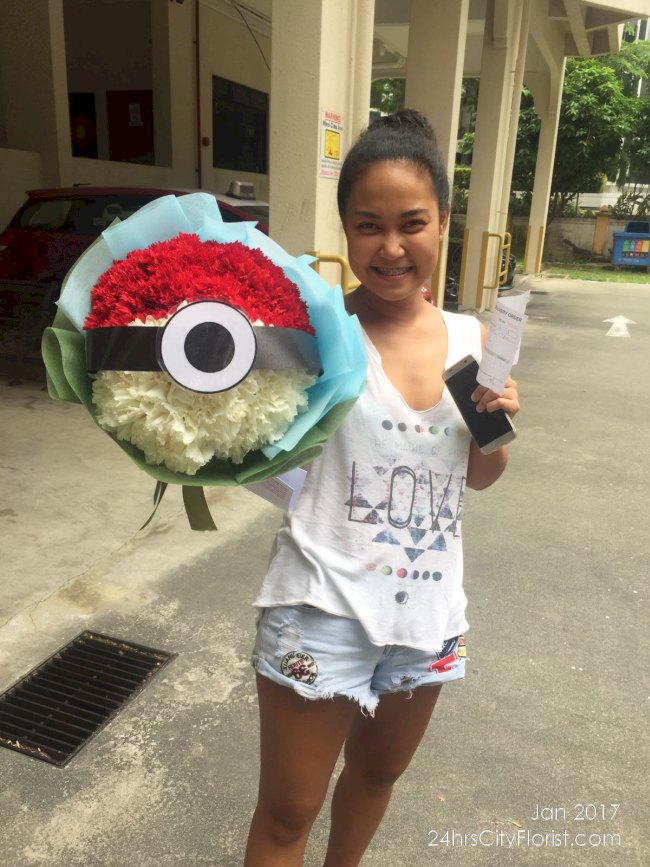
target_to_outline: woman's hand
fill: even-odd
[[[481,453],[476,443],[472,441],[470,452],[467,476],[467,486],[479,490],[490,486],[502,473],[507,463],[508,450],[505,446],[485,456]],[[472,400],[476,402],[477,412],[491,412],[500,408],[506,411],[511,418],[519,411],[519,399],[516,380],[509,377],[505,385],[503,394],[499,395],[482,385],[477,386],[471,396]]]
[[[518,412],[520,407],[516,381],[512,377],[508,377],[504,389],[503,393],[499,395],[485,386],[479,385],[471,395],[471,399],[476,402],[476,408],[477,412],[481,412],[485,411],[492,412],[500,408],[504,410],[510,417],[514,417]]]

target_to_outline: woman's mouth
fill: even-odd
[[[390,268],[375,266],[374,265],[373,270],[380,275],[386,277],[399,277],[403,276],[411,271],[413,269],[411,267],[407,267],[395,268],[397,267]]]

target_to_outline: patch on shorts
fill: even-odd
[[[291,651],[284,656],[281,661],[281,671],[286,676],[302,683],[311,684],[316,680],[318,673],[318,665],[311,655],[302,651]]]
[[[429,666],[429,671],[441,674],[446,673],[452,669],[457,660],[467,657],[466,643],[463,635],[448,640],[444,643],[440,653],[436,654],[436,658]]]

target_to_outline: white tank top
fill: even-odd
[[[294,512],[286,517],[278,533],[268,571],[254,606],[309,604],[336,615],[358,619],[372,643],[379,645],[397,644],[429,651],[439,651],[446,639],[457,636],[469,628],[465,618],[466,599],[462,585],[462,506],[471,437],[446,387],[438,404],[425,411],[412,411],[385,374],[378,351],[364,333],[368,359],[367,386],[337,432],[326,443],[322,455],[309,465],[306,482]],[[469,353],[481,358],[480,325],[474,317],[442,312],[448,335],[447,368]]]

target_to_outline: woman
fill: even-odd
[[[476,318],[442,312],[425,301],[420,288],[433,271],[449,215],[447,177],[429,123],[418,112],[406,111],[374,121],[346,156],[339,181],[338,200],[351,267],[361,284],[346,300],[349,313],[359,316],[368,354],[367,386],[355,406],[310,469],[297,507],[280,529],[267,576],[255,603],[261,611],[253,660],[256,667],[261,727],[261,766],[259,798],[250,831],[245,864],[249,867],[290,867],[301,865],[309,831],[322,805],[342,746],[346,762],[333,793],[331,830],[324,867],[357,866],[385,812],[394,783],[409,764],[426,729],[443,683],[464,675],[465,598],[462,587],[461,519],[464,485],[479,489],[492,485],[507,466],[507,448],[483,456],[472,440],[443,382],[442,371],[468,353],[480,356],[485,332]],[[516,384],[510,378],[501,397],[479,385],[473,395],[479,412],[504,408],[512,417],[519,408]]]

